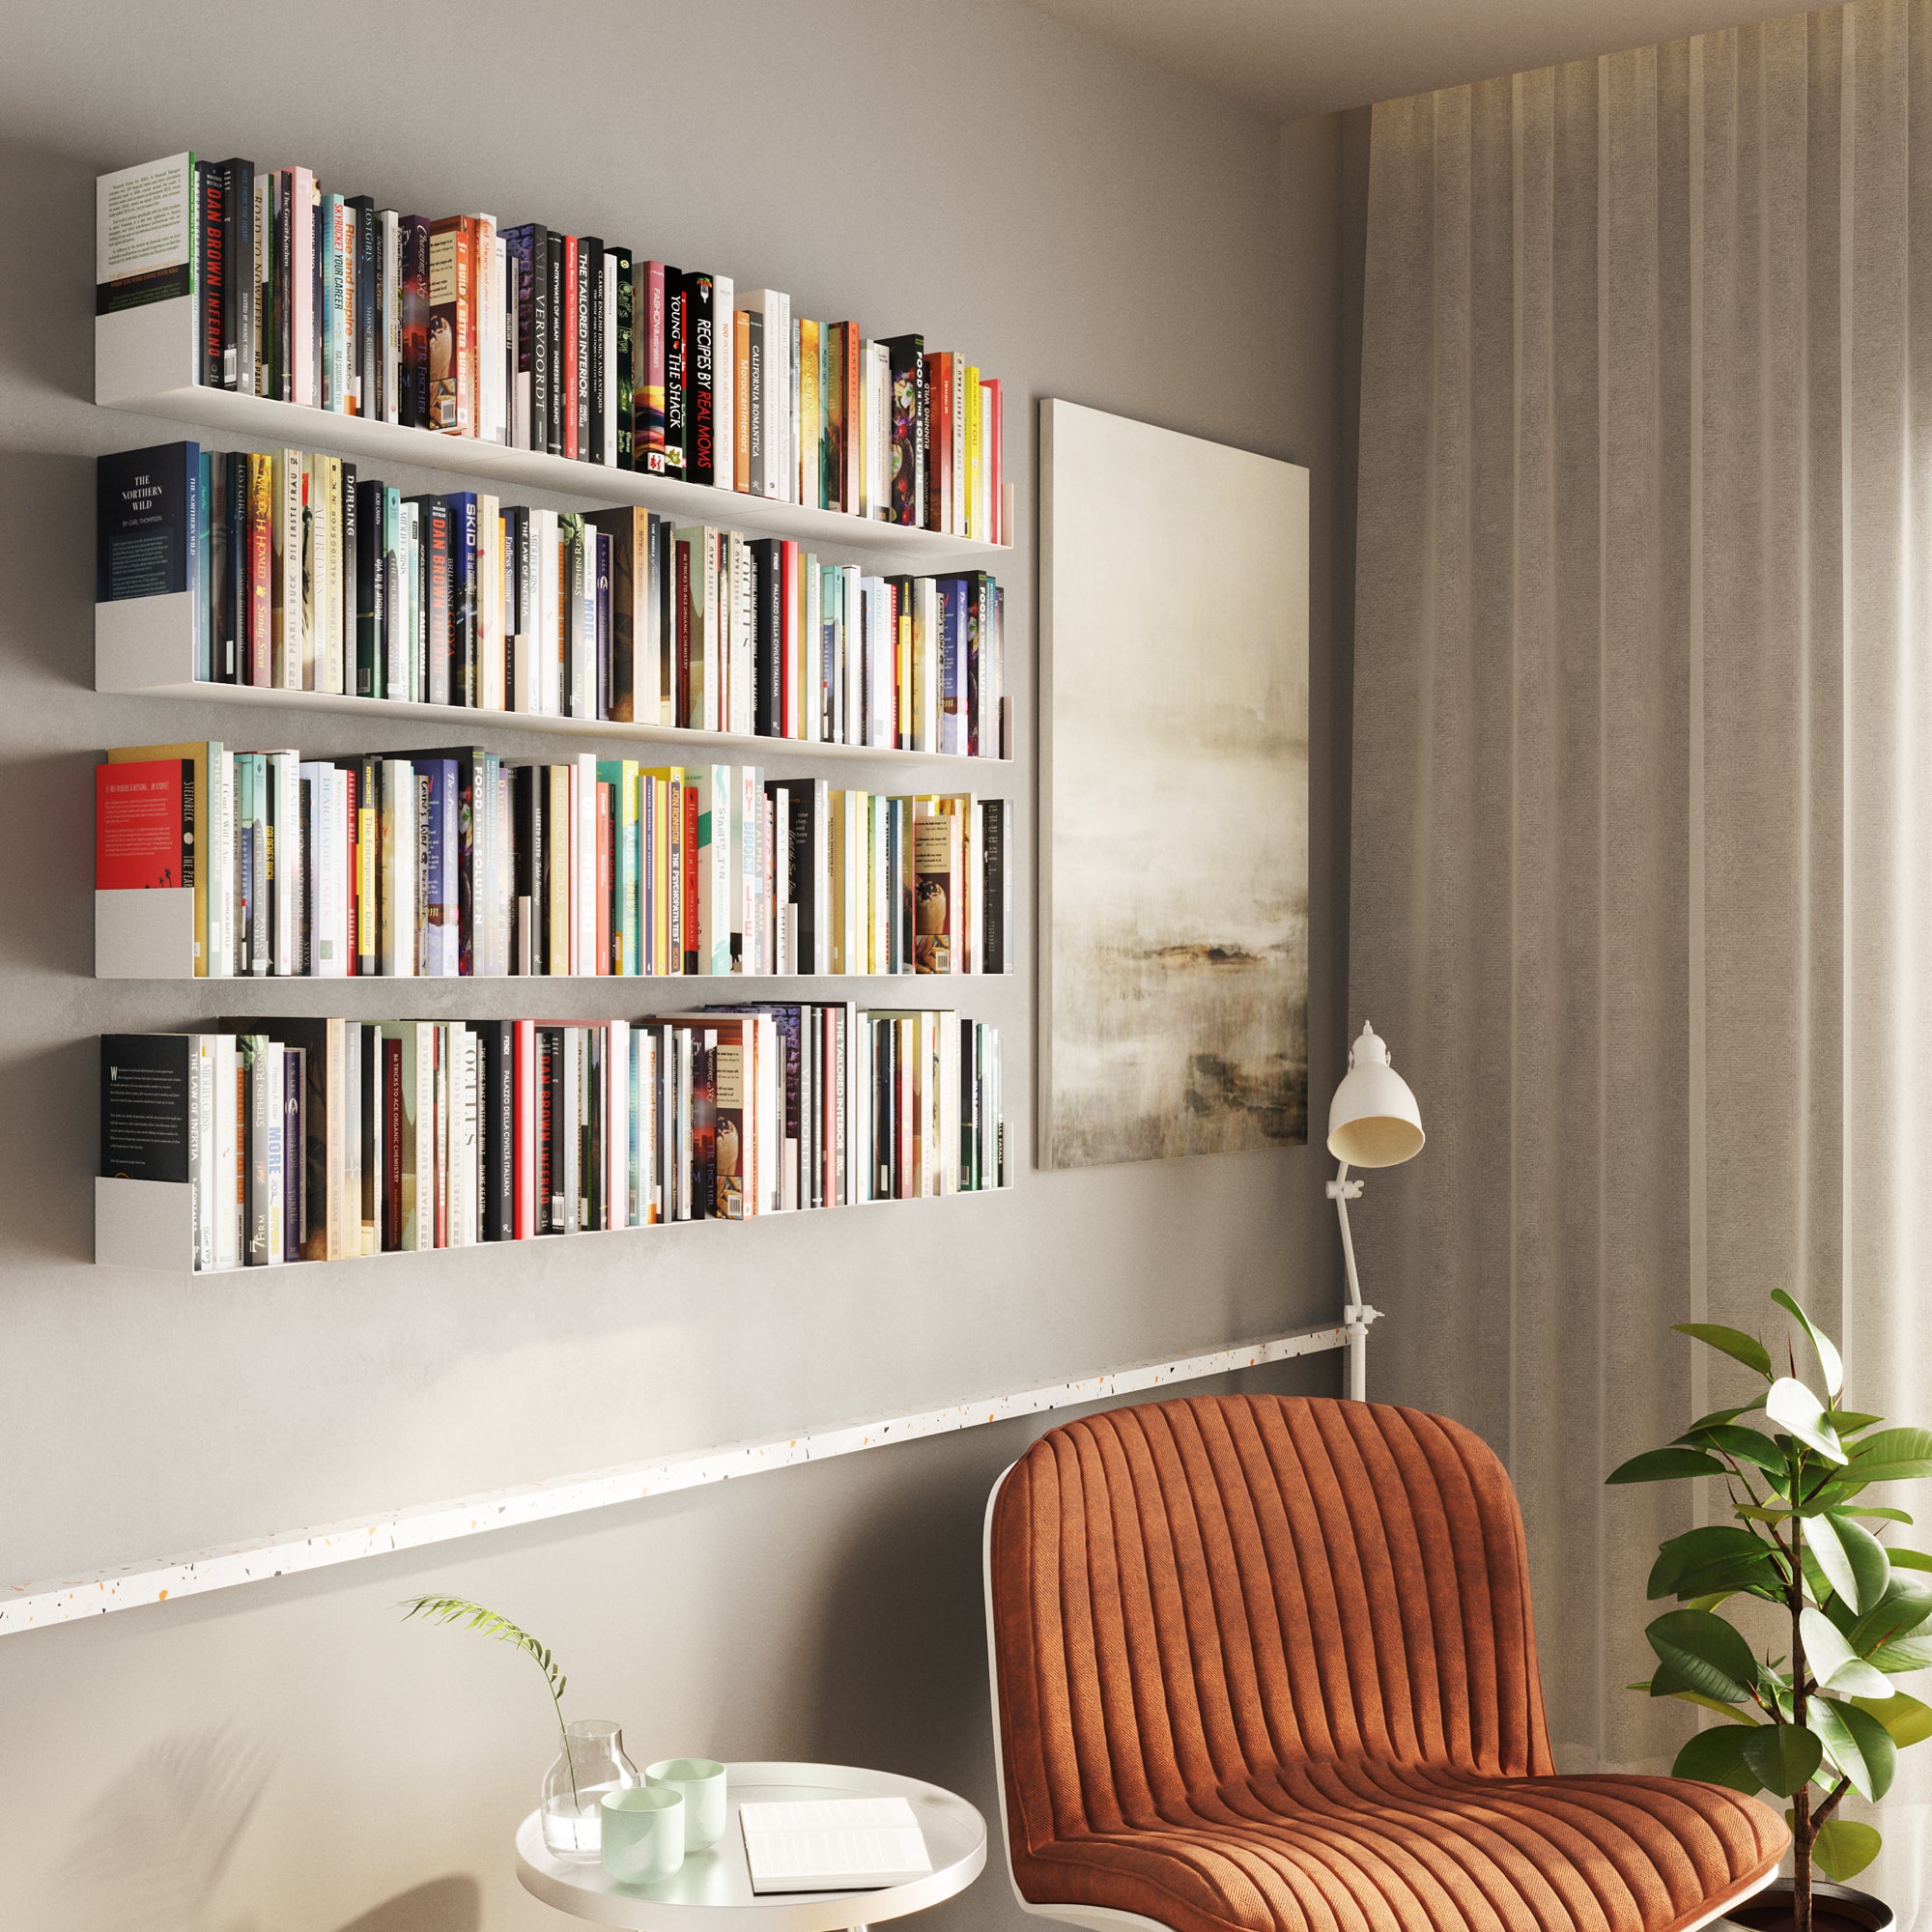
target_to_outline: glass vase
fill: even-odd
[[[601,1800],[607,1791],[639,1785],[643,1780],[624,1750],[620,1727],[607,1719],[579,1719],[565,1725],[567,1747],[551,1765],[543,1780],[541,1812],[546,1849],[558,1858],[595,1860],[601,1853]]]

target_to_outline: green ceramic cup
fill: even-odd
[[[606,1875],[625,1885],[647,1886],[674,1875],[682,1865],[685,1850],[685,1804],[681,1793],[669,1786],[630,1786],[607,1792],[601,1801],[601,1863]]]
[[[714,1760],[686,1757],[660,1761],[645,1767],[646,1788],[679,1792],[684,1802],[684,1848],[687,1853],[707,1849],[721,1837],[726,1825],[726,1775],[724,1765]]]

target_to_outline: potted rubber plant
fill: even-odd
[[[1694,1734],[1676,1756],[1674,1775],[1763,1795],[1783,1807],[1793,1839],[1793,1874],[1726,1915],[1735,1923],[1788,1932],[1881,1932],[1893,1921],[1889,1907],[1847,1885],[1880,1851],[1879,1831],[1841,1812],[1847,1794],[1877,1802],[1891,1785],[1899,1749],[1932,1736],[1932,1707],[1900,1690],[1896,1679],[1932,1662],[1932,1556],[1895,1540],[1912,1517],[1874,1494],[1888,1483],[1932,1476],[1932,1434],[1846,1406],[1840,1353],[1784,1292],[1771,1297],[1804,1335],[1809,1353],[1804,1376],[1787,1336],[1784,1374],[1759,1338],[1728,1326],[1687,1322],[1675,1330],[1717,1350],[1758,1379],[1746,1400],[1695,1420],[1674,1442],[1623,1463],[1608,1483],[1714,1480],[1713,1521],[1662,1542],[1648,1585],[1650,1601],[1675,1600],[1645,1631],[1657,1662],[1649,1678],[1632,1689],[1689,1701],[1722,1720]]]

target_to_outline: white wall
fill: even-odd
[[[1344,1037],[1348,651],[1331,608],[1331,561],[1351,546],[1339,502],[1341,124],[1278,130],[1012,4],[816,4],[410,8],[318,0],[306,7],[39,5],[0,4],[0,193],[14,236],[0,292],[0,1586],[714,1441],[988,1391],[1318,1318],[1339,1293],[1319,1159],[1307,1150],[1057,1176],[1030,1171],[1027,1106],[1014,1107],[1023,1171],[1012,1196],[424,1259],[387,1266],[198,1282],[91,1266],[95,1034],[250,1011],[327,1011],[324,989],[97,984],[91,977],[90,767],[109,744],[242,733],[233,712],[91,693],[93,456],[182,433],[91,406],[92,178],[178,148],[313,164],[327,181],[402,207],[537,218],[791,292],[800,310],[961,348],[1009,381],[1008,459],[1027,537],[1007,578],[1012,682],[1032,690],[1032,399],[1052,393],[1307,463],[1314,472],[1312,1111],[1325,1107]],[[976,1544],[986,1484],[1037,1430],[1015,1424],[458,1547],[0,1640],[0,1926],[298,1928],[535,1926],[554,1920],[514,1886],[506,1841],[548,1759],[544,1696],[528,1663],[459,1634],[397,1629],[390,1605],[431,1586],[480,1596],[535,1628],[572,1672],[571,1707],[622,1719],[640,1757],[673,1749],[867,1761],[945,1779],[991,1808]],[[217,1820],[171,1821],[212,1726],[255,1804],[203,1919],[169,1907]],[[1004,1025],[1012,1091],[1028,1091],[1031,974],[969,989],[963,1006]],[[411,990],[423,1014],[520,1011],[516,987]],[[317,719],[304,748],[407,747],[421,733]],[[955,1927],[1016,1916],[992,1877],[941,1915]],[[561,1016],[629,1010],[605,988],[555,986],[541,1004]],[[1031,811],[1031,696],[1019,767],[998,783]],[[1273,1385],[1332,1386],[1328,1360]]]

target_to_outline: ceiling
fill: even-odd
[[[1790,14],[1792,0],[1032,0],[1037,9],[1280,120],[1322,113]]]

